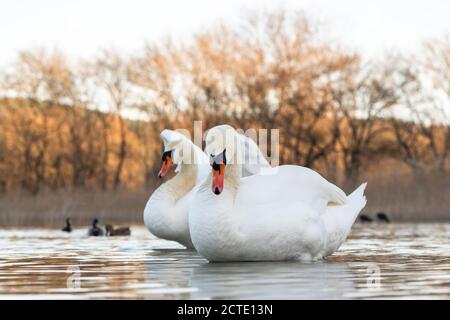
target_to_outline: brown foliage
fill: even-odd
[[[124,57],[112,50],[105,50],[95,59],[71,65],[61,53],[42,50],[20,53],[15,64],[3,74],[0,89],[3,97],[0,102],[0,191],[5,192],[22,189],[35,194],[46,189],[72,189],[131,190],[154,187],[156,168],[159,164],[161,145],[158,133],[165,128],[192,128],[193,120],[203,120],[203,130],[224,122],[243,129],[253,128],[280,129],[280,162],[304,165],[322,172],[330,179],[351,187],[381,168],[376,167],[380,160],[391,160],[415,173],[439,172],[448,175],[450,146],[449,107],[450,41],[428,42],[421,57],[388,57],[380,62],[364,62],[359,55],[344,50],[333,44],[319,41],[314,26],[301,14],[276,13],[250,17],[242,27],[235,29],[223,26],[196,35],[188,44],[176,44],[169,40],[159,44],[148,44],[141,53],[131,57]],[[432,79],[433,89],[427,88],[426,79]]]

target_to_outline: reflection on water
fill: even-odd
[[[0,230],[0,299],[21,298],[88,299],[96,298],[153,299],[297,299],[308,298],[329,299],[370,298],[423,298],[450,299],[450,224],[394,224],[379,225],[355,226],[350,237],[337,253],[322,262],[312,263],[285,262],[235,263],[209,263],[194,252],[185,250],[176,243],[156,239],[143,228],[134,227],[132,237],[106,238],[87,238],[84,231],[76,231],[70,235],[54,230]]]

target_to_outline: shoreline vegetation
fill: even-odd
[[[42,191],[38,197],[25,192],[20,192],[0,196],[0,228],[17,227],[28,227],[61,228],[66,218],[70,217],[75,225],[89,225],[93,218],[98,218],[102,224],[110,223],[120,225],[143,225],[143,210],[152,190],[130,191],[92,191],[82,189],[76,190]],[[363,213],[374,218],[377,212],[385,212],[392,222],[450,222],[450,196],[440,190],[450,190],[450,183],[446,177],[438,177],[427,182],[422,180],[420,184],[413,181],[404,182],[399,178],[392,178],[392,181],[369,181],[367,192],[368,203]],[[352,190],[344,190],[348,193]]]
[[[303,13],[278,12],[250,16],[237,28],[220,25],[198,33],[184,44],[169,40],[146,44],[132,55],[124,56],[114,50],[103,50],[94,58],[71,62],[62,52],[39,49],[19,52],[15,62],[0,71],[0,227],[15,226],[60,227],[68,215],[77,223],[88,224],[93,217],[112,223],[141,223],[145,204],[150,194],[162,181],[157,178],[161,155],[160,132],[164,129],[187,129],[192,133],[194,121],[202,121],[202,130],[224,123],[243,129],[279,129],[279,163],[301,165],[312,168],[349,193],[364,181],[368,181],[366,214],[373,215],[380,211],[387,213],[394,221],[450,221],[450,38],[429,39],[415,55],[392,54],[370,60],[335,43],[323,41],[319,35],[320,25],[314,25]],[[266,150],[270,158],[275,150]]]

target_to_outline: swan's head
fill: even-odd
[[[190,141],[182,134],[178,132],[171,130],[166,129],[161,132],[160,136],[163,142],[162,166],[158,175],[161,179],[167,173],[174,164],[177,165],[185,160],[183,154],[188,154],[187,150],[190,149],[188,145]]]
[[[238,149],[236,148],[238,141],[237,133],[230,125],[220,125],[209,130],[206,136],[206,144],[205,151],[208,155],[212,169],[212,190],[217,196],[223,191],[224,185],[225,170],[227,162],[227,158],[232,160],[235,153]]]
[[[169,151],[164,151],[162,157],[162,165],[160,170],[158,174],[158,177],[161,178],[165,175],[166,175],[168,171],[169,171],[173,164],[173,155],[172,157],[173,150],[167,150]]]

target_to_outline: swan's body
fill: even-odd
[[[188,220],[188,214],[191,202],[196,191],[196,186],[205,179],[209,171],[209,166],[208,159],[201,149],[191,142],[188,138],[177,132],[169,130],[164,130],[161,134],[166,150],[183,146],[184,150],[191,150],[189,161],[181,161],[184,159],[177,159],[178,164],[176,176],[163,184],[157,189],[153,193],[149,199],[144,210],[144,223],[151,233],[160,238],[176,241],[189,248],[193,248],[189,233]]]
[[[314,171],[304,167],[287,165],[271,169],[273,174],[258,174],[244,178],[240,176],[240,164],[227,164],[223,189],[219,196],[211,191],[212,175],[210,173],[197,192],[189,213],[189,225],[192,242],[199,253],[210,261],[238,261],[315,260],[320,259],[336,251],[346,238],[354,221],[366,202],[364,195],[365,183],[347,197],[344,192]],[[223,146],[218,149],[225,150]]]
[[[184,152],[189,154],[193,157],[175,158],[174,162],[178,165],[176,171],[177,173],[175,177],[160,186],[150,197],[144,210],[144,222],[149,231],[157,237],[178,242],[188,248],[194,248],[191,239],[189,231],[188,213],[193,199],[199,186],[205,179],[210,171],[209,160],[205,153],[189,139],[177,132],[169,130],[165,130],[160,134],[165,146],[165,150],[181,148],[182,143]],[[244,164],[242,174],[247,175],[260,171],[258,168],[271,168],[260,152],[256,144],[250,139],[242,136],[241,140],[242,142],[241,146],[247,154],[250,154],[253,160],[251,168]],[[259,162],[255,163],[257,158]]]
[[[181,166],[179,173],[172,179],[163,184],[153,193],[148,201],[144,211],[144,220],[145,224],[151,233],[160,238],[176,241],[189,248],[193,248],[189,233],[188,220],[188,214],[192,199],[195,194],[197,188],[195,184],[195,178],[198,174],[194,165]]]
[[[266,170],[270,170],[272,168],[268,162],[265,158],[258,146],[252,139],[242,134],[237,134],[237,139],[240,152],[239,156],[242,165],[241,168],[241,173],[242,177],[245,177],[260,173],[266,173]]]

